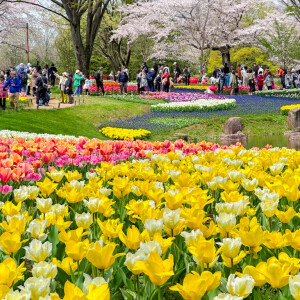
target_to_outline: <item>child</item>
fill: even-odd
[[[262,70],[261,72],[260,70],[257,76],[257,80],[258,90],[261,91],[263,90],[263,84],[265,79],[264,78]]]
[[[1,106],[2,110],[5,110],[6,108],[6,99],[8,96],[8,92],[5,90],[3,90],[4,82],[4,75],[0,75],[0,108]]]
[[[175,89],[175,86],[172,78],[170,78],[170,87],[169,88],[171,91]]]
[[[267,87],[268,90],[272,90],[273,84],[273,78],[270,71],[267,73],[267,75],[265,79],[265,83]]]
[[[87,91],[86,92],[86,95],[88,95],[89,88],[90,86],[90,82],[86,75],[84,75],[85,82],[84,83],[83,90]]]

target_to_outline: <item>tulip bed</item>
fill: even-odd
[[[288,115],[288,113],[291,109],[298,108],[300,107],[300,104],[293,104],[291,105],[286,105],[281,107],[280,110],[281,108],[281,113],[285,115]]]
[[[300,99],[300,89],[288,89],[286,90],[274,90],[260,91],[256,91],[255,94],[261,96],[266,96],[271,97],[269,96],[278,97],[286,97]]]
[[[300,153],[294,150],[280,149],[246,150],[241,147],[221,147],[208,143],[190,144],[179,141],[173,144],[168,141],[152,143],[141,141],[126,141],[106,142],[82,138],[76,139],[65,139],[38,137],[31,139],[17,138],[0,138],[1,221],[0,246],[1,251],[0,276],[0,299],[140,299],[236,299],[300,299],[300,288],[299,228],[299,175]]]
[[[153,105],[151,105],[151,111],[154,112],[171,112],[175,111],[180,112],[207,111],[228,110],[235,107],[236,101],[235,99],[223,99],[219,100],[203,99],[197,99],[199,100],[195,100],[184,102],[178,102],[164,103]]]
[[[141,139],[146,137],[150,135],[151,133],[150,131],[142,129],[137,129],[139,130],[133,129],[114,128],[112,127],[105,127],[98,131],[100,132],[107,137],[108,137],[114,140],[117,139],[123,140],[130,139]]]

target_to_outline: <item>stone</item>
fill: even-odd
[[[226,134],[236,134],[238,132],[243,130],[244,126],[240,117],[232,117],[227,120],[224,126],[223,131]]]
[[[235,144],[238,142],[239,142],[243,145],[245,145],[247,142],[247,135],[246,135],[240,131],[236,132],[238,133],[232,134],[222,134],[220,135],[220,139],[222,143],[222,144],[230,146],[230,145]]]
[[[298,129],[300,126],[300,108],[295,108],[291,110],[290,110],[288,114],[287,123],[288,127],[293,129],[294,130]]]

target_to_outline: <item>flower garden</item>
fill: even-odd
[[[270,297],[277,299],[298,299],[300,295],[298,273],[300,266],[298,233],[299,217],[299,151],[275,148],[246,150],[240,145],[229,147],[208,143],[189,144],[180,140],[174,143],[168,141],[151,143],[144,141],[103,141],[95,139],[40,135],[12,132],[1,132],[0,146],[1,256],[1,299],[201,299],[266,299]]]

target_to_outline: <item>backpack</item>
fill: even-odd
[[[81,79],[83,80],[80,80],[80,85],[84,85],[85,83],[85,79]]]
[[[152,73],[151,72],[147,74],[146,77],[148,81],[153,81]]]
[[[40,82],[38,86],[43,89],[48,89],[48,84],[44,82],[44,81],[42,76],[38,77],[40,78]]]
[[[100,80],[100,73],[99,72],[95,72],[94,74],[94,78],[98,81]]]
[[[28,77],[26,73],[24,72],[22,72],[20,78],[21,76],[21,83],[23,84],[27,84]]]

